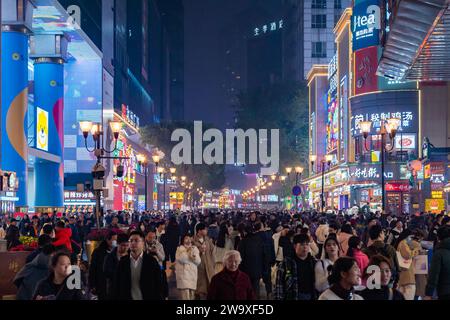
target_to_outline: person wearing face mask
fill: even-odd
[[[195,300],[195,291],[197,288],[198,271],[197,268],[201,262],[200,253],[197,247],[192,245],[192,239],[189,235],[185,235],[182,239],[182,244],[177,248],[176,255],[176,264],[175,268],[177,288],[180,294],[180,300]]]
[[[113,249],[117,246],[117,238],[118,236],[116,232],[110,231],[107,236],[105,240],[102,241],[98,248],[93,251],[90,263],[89,272],[89,286],[92,292],[92,294],[97,295],[99,300],[106,300],[106,279],[105,274],[103,271],[104,262],[107,255],[111,253]]]
[[[104,262],[103,269],[106,280],[106,291],[107,299],[109,300],[113,298],[114,288],[113,289],[115,271],[116,271],[118,265],[121,258],[127,255],[130,247],[129,242],[129,237],[125,234],[118,234],[117,237],[117,247],[114,247],[112,251],[106,257]]]
[[[334,264],[330,275],[327,280],[330,284],[330,288],[325,291],[320,295],[319,300],[365,300],[359,295],[354,293],[354,287],[361,285],[361,273],[355,259],[348,257],[340,257]]]
[[[50,266],[50,275],[39,283],[33,296],[33,300],[86,300],[86,295],[83,289],[73,289],[68,286],[67,280],[70,275],[72,275],[71,256],[70,252],[62,251],[54,254],[51,259]]]
[[[235,301],[239,300],[244,301],[251,300],[255,300],[256,298],[249,276],[245,273],[239,270],[239,266],[242,260],[239,251],[232,250],[225,253],[223,260],[224,269],[212,278],[208,291],[207,300],[231,301]]]
[[[401,221],[397,221],[394,228],[390,231],[387,241],[387,244],[392,245],[396,243],[400,235],[403,231],[403,224]]]
[[[390,260],[385,257],[381,255],[375,255],[369,262],[369,267],[377,267],[379,271],[378,276],[375,271],[371,274],[366,275],[369,277],[373,276],[375,272],[375,279],[373,279],[377,282],[372,284],[374,285],[379,282],[379,287],[371,288],[367,288],[363,290],[360,294],[365,300],[394,300],[398,301],[405,300],[403,294],[396,289],[389,287],[392,279],[392,264]]]

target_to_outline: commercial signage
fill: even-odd
[[[339,112],[338,103],[335,97],[329,104],[328,108],[327,123],[326,127],[327,137],[327,153],[329,154],[336,150],[338,146],[339,126]]]
[[[430,170],[430,178],[431,190],[434,191],[443,191],[445,184],[446,181],[445,176],[445,164],[443,163],[436,162],[429,164],[431,165]]]
[[[139,129],[140,125],[140,119],[132,112],[130,110],[128,106],[123,104],[122,107],[122,113],[121,115],[122,117],[128,124],[137,129]]]
[[[385,189],[386,191],[405,192],[409,192],[411,188],[409,184],[395,183],[388,183],[385,185]]]
[[[65,191],[64,193],[64,197],[65,201],[71,201],[71,200],[75,201],[86,200],[91,200],[96,198],[92,192],[81,192]]]
[[[36,148],[44,151],[48,151],[48,142],[49,138],[48,134],[49,128],[49,119],[48,112],[38,107],[36,109],[36,124],[37,122],[36,129]]]
[[[359,0],[361,1],[356,1],[353,10],[352,24],[353,44],[353,52],[371,46],[377,46],[380,42],[381,20],[381,15],[380,0]]]
[[[255,37],[256,37],[273,32],[279,30],[283,29],[284,25],[284,20],[279,20],[278,22],[276,21],[271,22],[254,28],[253,33]]]
[[[372,121],[372,134],[376,134],[381,127],[382,120],[386,120],[392,118],[401,119],[401,125],[399,131],[416,131],[416,124],[418,120],[415,111],[405,111],[383,112],[369,112],[372,110],[368,110],[368,112],[356,112],[352,117],[351,121],[352,125],[352,135],[361,135],[361,130],[360,123],[367,120]]]
[[[429,179],[431,176],[431,164],[428,164],[424,166],[424,179]]]
[[[362,164],[355,166],[349,166],[349,178],[350,182],[380,181],[381,181],[381,164]],[[384,178],[389,181],[390,180],[406,180],[402,179],[401,168],[398,164],[386,164],[385,167]]]
[[[441,211],[445,210],[445,200],[443,199],[426,199],[425,202],[425,211],[439,214]]]
[[[398,136],[397,136],[395,140],[395,148],[398,150],[415,150],[417,145],[416,142],[416,135],[414,134],[402,134]]]
[[[378,78],[376,74],[378,66],[378,48],[374,46],[366,48],[360,50],[355,53],[355,95],[363,94],[365,93],[374,92],[378,90]]]
[[[443,191],[431,191],[431,195],[432,199],[443,199]]]

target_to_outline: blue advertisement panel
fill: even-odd
[[[27,171],[28,149],[27,138],[28,134],[27,117],[28,87],[28,37],[25,33],[15,32],[2,32],[2,50],[1,55],[2,73],[1,118],[2,142],[1,146],[2,170],[16,172],[19,186],[17,196],[19,199],[16,205],[20,207],[27,206]]]
[[[354,5],[351,25],[353,37],[353,51],[355,51],[372,46],[378,46],[380,43],[381,21],[381,0],[357,0]]]

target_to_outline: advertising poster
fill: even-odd
[[[329,105],[328,111],[327,124],[327,153],[331,153],[333,151],[337,149],[339,130],[339,111],[337,103],[338,102],[334,99]]]
[[[36,148],[44,151],[48,151],[48,137],[49,123],[49,119],[48,112],[38,107],[36,109],[37,116],[36,135]]]
[[[378,90],[378,77],[376,74],[378,66],[378,47],[370,47],[360,50],[355,53],[355,95],[367,93],[374,92]]]

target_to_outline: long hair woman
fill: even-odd
[[[316,264],[315,267],[315,288],[320,294],[330,287],[328,280],[332,267],[336,261],[339,257],[340,248],[337,239],[334,237],[329,237],[325,240],[323,248],[322,257]]]
[[[220,226],[217,241],[214,250],[215,270],[215,274],[219,273],[223,268],[223,259],[226,253],[234,249],[234,242],[231,236],[233,229],[224,221]]]

